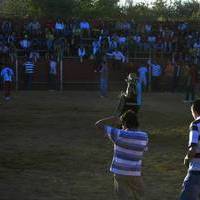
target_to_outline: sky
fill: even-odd
[[[131,0],[135,3],[134,4],[142,2],[148,3],[149,4],[153,2],[153,0]],[[120,0],[120,4],[123,5],[124,5],[126,0]]]
[[[135,5],[136,3],[145,2],[145,3],[150,4],[156,0],[133,0],[132,1]],[[120,4],[123,5],[125,4],[126,0],[120,0]],[[181,0],[182,2],[186,1],[190,1],[188,0]],[[168,3],[170,3],[170,0],[167,0]],[[172,2],[174,1],[172,0],[171,0]],[[198,0],[199,1],[200,3],[200,0]],[[130,1],[131,1],[131,0],[130,0]]]

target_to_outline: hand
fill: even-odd
[[[184,164],[187,168],[189,165],[189,159],[187,155],[186,155],[184,159]]]

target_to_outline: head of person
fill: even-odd
[[[137,115],[134,111],[130,110],[127,111],[123,114],[121,115],[120,119],[122,124],[122,128],[125,129],[137,129],[139,127],[139,123],[138,120]]]
[[[200,99],[195,100],[192,104],[191,109],[191,111],[192,115],[194,119],[195,119],[200,116]]]

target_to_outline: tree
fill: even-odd
[[[4,0],[1,7],[1,12],[2,12],[9,15],[14,15],[19,16],[19,17],[40,15],[41,13],[41,9],[34,4],[32,0]]]

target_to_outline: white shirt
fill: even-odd
[[[112,56],[113,56],[115,60],[122,60],[120,61],[125,62],[125,57],[122,52],[118,51],[114,51],[112,54]]]
[[[60,22],[56,22],[55,27],[55,29],[59,30],[63,30],[65,27],[64,23]]]
[[[80,48],[79,47],[78,52],[79,57],[84,57],[86,53],[85,48]]]
[[[88,22],[84,21],[80,22],[80,28],[82,29],[86,29],[86,30],[90,29],[90,26]]]
[[[21,47],[25,49],[30,47],[30,41],[28,39],[24,39],[20,41],[20,43]]]
[[[3,68],[1,72],[1,76],[4,82],[5,81],[10,81],[11,83],[13,76],[14,78],[14,73],[12,69],[8,67],[4,67],[6,68]]]
[[[57,62],[53,60],[50,60],[49,67],[50,65],[50,69],[49,73],[52,74],[56,75],[57,73]]]

